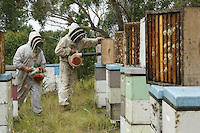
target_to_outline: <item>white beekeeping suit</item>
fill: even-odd
[[[41,101],[42,91],[41,80],[40,82],[36,81],[28,76],[28,72],[25,71],[24,67],[26,67],[30,73],[31,70],[29,69],[32,67],[41,67],[45,69],[46,65],[46,61],[43,52],[40,47],[43,43],[42,38],[40,34],[36,32],[31,32],[29,35],[29,39],[28,43],[19,47],[16,52],[13,59],[13,65],[16,66],[16,67],[18,71],[16,76],[17,80],[17,95],[19,106],[21,106],[23,102],[29,91],[30,91],[31,95],[31,101],[32,111],[37,114],[40,114],[42,111]]]
[[[71,67],[68,61],[68,56],[74,53],[74,52],[71,51],[77,51],[79,52],[84,48],[92,47],[97,45],[101,38],[84,38],[85,36],[83,29],[81,29],[79,25],[73,22],[69,28],[69,33],[62,38],[57,45],[56,49],[55,50],[56,55],[59,56],[60,60],[60,67],[59,65],[60,73],[60,80],[61,78],[59,89],[58,87],[58,92],[59,104],[65,106],[65,105],[69,105],[70,99],[73,93],[73,89],[75,88],[75,84],[77,79],[77,69]]]

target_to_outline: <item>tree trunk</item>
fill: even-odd
[[[113,7],[117,20],[117,24],[118,24],[119,31],[123,31],[124,29],[124,27],[122,15],[120,9],[119,3],[115,0],[111,0],[111,3]]]

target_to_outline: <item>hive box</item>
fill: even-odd
[[[109,118],[111,123],[118,123],[116,122],[120,121],[120,113],[121,109],[120,111],[121,106],[120,103],[114,103],[116,104],[109,103],[109,102],[106,98],[106,113],[108,117]]]
[[[146,36],[147,44],[146,42],[147,64],[147,79],[148,83],[153,84],[163,84],[173,85],[196,86],[200,86],[200,70],[199,72],[200,61],[199,55],[200,55],[199,49],[200,39],[200,8],[196,7],[191,8],[170,9],[155,11],[150,11],[146,12]]]
[[[119,31],[115,32],[115,41],[113,42],[115,42],[114,46],[115,56],[115,63],[124,64],[124,54],[125,56],[124,51],[125,53],[124,49],[125,51],[124,42],[124,32],[122,31]]]
[[[94,98],[96,101],[97,107],[101,107],[106,106],[106,66],[98,63],[95,63],[95,72],[94,70],[95,76],[95,87]]]
[[[125,68],[126,82],[126,97],[125,102],[126,100],[125,109],[125,116],[129,123],[134,124],[150,124],[150,110],[149,101],[148,84],[146,84],[146,75],[145,77],[146,70],[142,68],[136,67],[127,67]]]
[[[136,125],[128,123],[126,119],[124,117],[120,116],[120,133],[150,133],[150,129],[149,125]]]
[[[114,41],[111,39],[104,39],[103,41],[102,39],[101,46],[101,57],[102,61],[101,59],[102,65],[110,64],[113,64],[114,62]]]
[[[121,103],[121,96],[120,81],[120,75],[121,77],[120,69],[122,66],[123,65],[110,64],[108,65],[106,65],[106,78],[107,90],[107,94],[109,103]]]
[[[199,122],[200,124],[200,87],[189,86],[187,87],[179,86],[181,87],[165,87],[165,89],[163,95],[162,109],[163,115],[162,113],[163,123],[163,133],[199,133],[200,129]]]
[[[163,86],[155,85],[151,85],[149,86],[150,100],[150,119],[151,133],[161,133],[162,131],[162,99],[164,88]]]
[[[126,101],[125,103],[125,98],[126,86],[125,88],[126,84],[125,80],[126,82],[125,78],[126,80],[125,73],[125,67],[121,67],[120,69],[121,77],[120,83],[121,93],[121,116],[125,117],[125,107]]]
[[[130,99],[131,100],[149,100],[148,85],[147,83],[146,85],[146,70],[142,68],[136,67],[128,67],[125,69],[126,81],[126,98]]]
[[[48,92],[56,92],[58,90],[59,84],[59,64],[48,64],[47,63],[46,68],[45,76],[43,80],[44,89],[45,93]]]
[[[119,76],[121,77],[120,84],[121,92],[121,96],[124,96],[125,98],[126,87],[126,83],[125,70],[126,67],[121,67],[120,70],[121,75]]]
[[[12,93],[12,74],[10,73],[5,73],[0,75],[0,93],[1,91],[0,96],[1,94],[0,99],[0,113],[1,111],[0,116],[0,129],[2,129],[2,131],[10,131],[10,128],[12,124],[13,110],[12,106],[13,102]]]

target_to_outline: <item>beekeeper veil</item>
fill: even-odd
[[[28,44],[29,44],[34,53],[39,53],[41,50],[42,44],[43,46],[43,41],[41,35],[37,32],[31,32],[29,35],[29,40]]]
[[[69,35],[71,40],[75,43],[79,42],[81,39],[85,37],[85,33],[83,29],[81,29],[79,25],[75,23],[72,23],[70,27],[69,28]]]

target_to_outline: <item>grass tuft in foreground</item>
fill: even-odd
[[[67,111],[63,111],[58,104],[58,98],[57,94],[52,93],[48,93],[43,95],[42,99],[43,113],[39,116],[33,114],[31,108],[30,98],[28,97],[25,102],[22,106],[19,113],[19,117],[13,121],[13,132],[24,133],[40,133],[38,132],[45,133],[105,133],[109,132],[110,133],[115,133],[119,132],[118,127],[112,125],[108,119],[105,115],[106,111],[105,109],[100,109],[96,107],[94,99],[94,78],[87,80],[81,80],[77,82],[75,90],[71,100],[72,104],[71,110]]]

